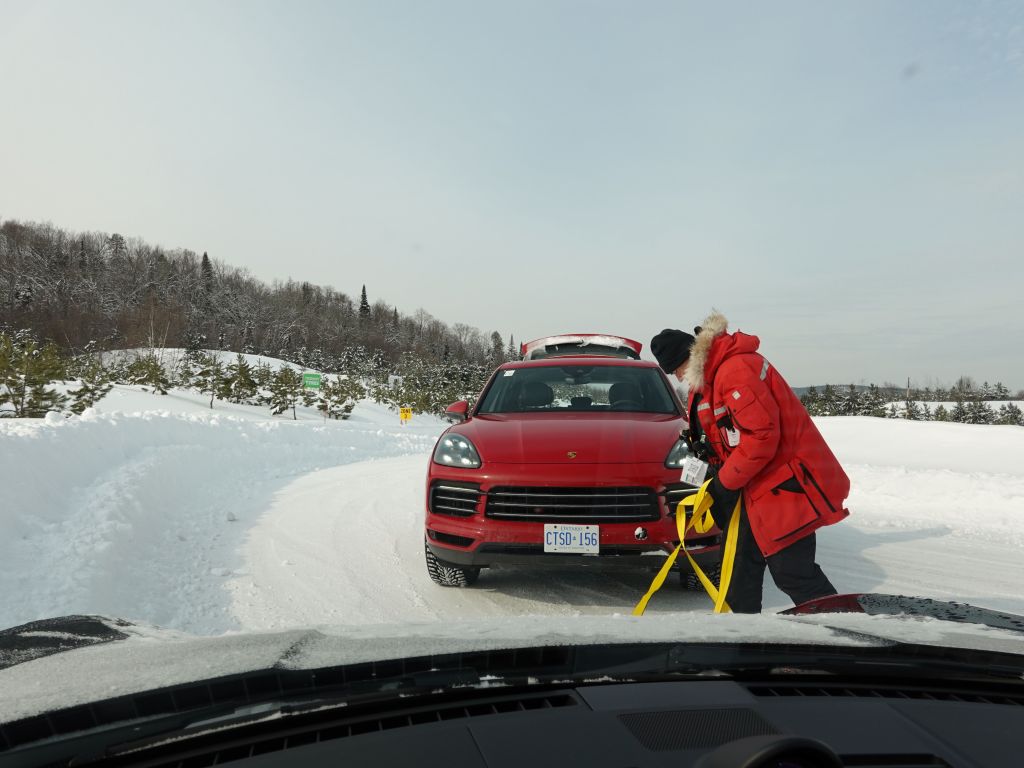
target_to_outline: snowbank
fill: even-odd
[[[242,568],[239,551],[246,530],[270,504],[276,491],[298,476],[322,468],[357,461],[410,454],[426,455],[444,425],[434,418],[417,418],[412,425],[401,427],[397,415],[370,403],[359,404],[350,422],[325,422],[306,413],[304,421],[268,417],[266,409],[235,405],[230,414],[201,407],[189,393],[160,396],[122,387],[102,402],[100,407],[148,405],[151,410],[98,412],[90,409],[80,417],[0,422],[0,561],[3,565],[0,628],[39,618],[86,611],[141,617],[169,626],[201,626],[210,612],[223,611],[222,601],[212,600],[224,577]]]

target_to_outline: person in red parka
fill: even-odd
[[[849,513],[843,505],[849,493],[850,481],[798,398],[777,370],[758,352],[759,338],[740,332],[729,333],[725,316],[714,311],[695,332],[696,337],[679,330],[665,329],[651,340],[651,348],[662,369],[689,384],[688,405],[691,444],[705,444],[713,478],[710,488],[713,501],[711,513],[724,531],[738,498],[742,500],[736,555],[727,600],[732,612],[756,613],[761,611],[764,571],[767,566],[777,586],[797,604],[837,592],[815,561],[816,530],[845,518]]]

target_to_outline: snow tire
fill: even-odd
[[[704,591],[704,587],[693,570],[687,569],[680,572],[680,578],[682,586],[687,590],[694,591]],[[703,568],[704,572],[707,576],[716,586],[720,583],[721,575],[721,562]]]
[[[425,544],[425,554],[427,571],[432,581],[440,586],[464,588],[474,585],[479,576],[480,568],[467,568],[455,565],[438,559]]]

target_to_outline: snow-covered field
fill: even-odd
[[[98,613],[129,618],[200,634],[317,625],[441,622],[489,617],[627,614],[648,585],[650,574],[536,573],[507,570],[485,571],[473,590],[437,588],[426,576],[422,551],[423,483],[431,446],[446,424],[423,416],[402,427],[396,414],[367,401],[359,404],[348,422],[324,422],[316,412],[299,409],[299,421],[268,415],[267,409],[218,403],[212,412],[202,395],[179,391],[163,397],[121,385],[83,417],[0,422],[0,628],[69,613]],[[875,591],[953,599],[1024,614],[1024,429],[847,417],[817,421],[853,479],[850,519],[819,533],[819,560],[840,591]],[[648,614],[709,610],[708,599],[669,582],[652,601]],[[788,600],[769,584],[765,608],[784,608]]]

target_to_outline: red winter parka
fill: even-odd
[[[850,490],[850,481],[803,406],[781,375],[758,352],[759,338],[739,332],[728,334],[726,317],[714,312],[705,322],[692,347],[685,378],[689,384],[689,411],[692,415],[694,400],[699,397],[696,414],[717,458],[719,476],[726,487],[742,489],[744,505],[753,534],[763,554],[768,557],[823,526],[838,522],[850,513],[842,506]]]

